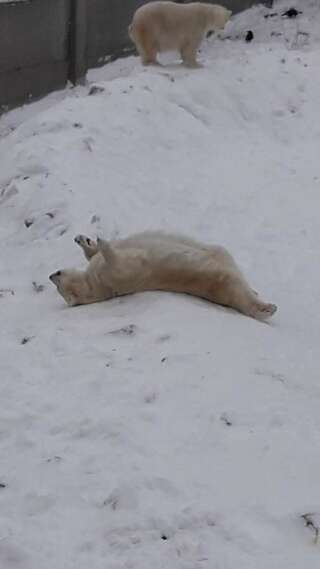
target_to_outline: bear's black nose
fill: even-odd
[[[49,279],[54,282],[56,277],[60,277],[61,275],[61,271],[59,270],[60,271],[56,271],[56,272],[51,274],[50,276],[49,274]]]

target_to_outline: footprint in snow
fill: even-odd
[[[14,290],[10,288],[0,288],[0,299],[6,296],[14,296]]]
[[[107,333],[111,335],[128,336],[132,336],[136,334],[137,328],[134,324],[130,324],[130,325],[122,327],[122,328],[110,331],[110,332]]]
[[[11,198],[19,193],[19,191],[15,182],[9,182],[11,183],[7,184],[1,189],[0,194],[0,204],[2,204],[11,199]]]
[[[59,210],[54,210],[43,213],[32,215],[24,219],[24,223],[25,227],[29,230],[30,229],[33,238],[46,238],[59,237],[65,234],[68,230],[69,226],[62,217],[61,219]]]

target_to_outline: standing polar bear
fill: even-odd
[[[128,30],[131,39],[135,45],[144,65],[157,63],[156,57],[157,53],[172,50],[178,50],[185,65],[189,67],[199,67],[197,60],[197,50],[206,32],[222,29],[230,18],[232,12],[220,5],[214,5],[198,2],[183,4],[179,4],[169,1],[155,1],[146,4],[137,9]]]
[[[97,302],[132,293],[156,290],[184,293],[203,298],[218,304],[234,308],[248,316],[261,320],[271,317],[277,309],[276,305],[265,303],[259,299],[257,293],[250,288],[231,255],[221,246],[207,245],[180,235],[157,232],[144,232],[124,239],[107,242],[100,239],[96,242],[83,235],[76,236],[75,241],[82,249],[89,264],[85,271],[69,270],[58,271],[48,276],[68,305],[72,306]]]

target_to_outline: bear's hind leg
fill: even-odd
[[[147,31],[141,30],[139,35],[139,39],[136,40],[136,47],[141,59],[143,66],[150,65],[159,65],[159,64],[156,58],[157,56],[157,51],[156,47],[154,43],[149,36],[151,34]]]
[[[248,285],[240,279],[235,278],[235,280],[230,282],[229,297],[229,305],[250,317],[260,320],[265,320],[271,317],[277,311],[277,305],[270,303],[266,303],[259,299],[257,293],[247,286]]]
[[[185,44],[180,50],[181,57],[185,66],[191,68],[201,68],[202,66],[197,60],[197,51],[200,43],[197,39],[197,41],[192,41]]]
[[[264,302],[259,299],[257,293],[253,291],[242,277],[233,273],[222,273],[219,277],[214,279],[211,291],[209,296],[212,301],[219,304],[231,307],[248,316],[260,320],[265,320],[271,317],[277,310],[277,306],[273,304]]]

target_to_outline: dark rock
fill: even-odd
[[[34,219],[32,218],[28,218],[24,220],[24,224],[26,228],[28,228],[32,226],[34,222]]]
[[[88,93],[89,96],[95,95],[97,94],[105,91],[104,87],[97,85],[93,85],[90,89]]]
[[[250,42],[254,39],[254,35],[252,31],[250,30],[249,30],[246,35],[245,40],[246,42]]]
[[[293,18],[297,17],[297,16],[303,12],[296,10],[297,9],[293,7],[282,13],[282,17]]]

